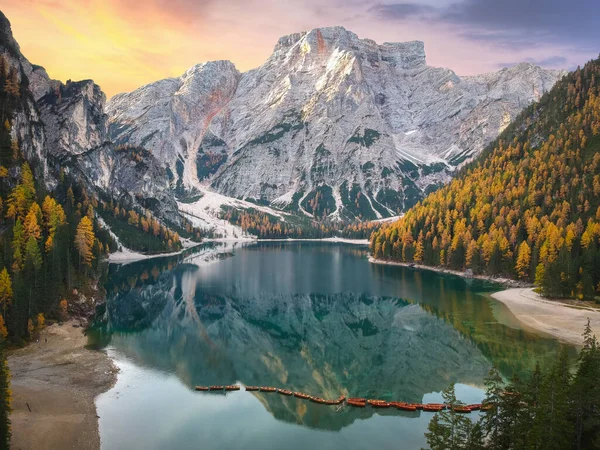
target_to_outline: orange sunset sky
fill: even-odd
[[[65,81],[91,78],[99,84],[109,97],[119,92],[132,90],[143,84],[167,77],[181,75],[189,66],[208,60],[229,59],[242,71],[256,67],[266,60],[280,36],[321,26],[342,25],[358,34],[382,42],[387,41],[424,40],[429,64],[451,68],[460,74],[473,74],[493,70],[525,60],[551,67],[571,68],[599,54],[592,41],[598,32],[585,30],[585,7],[580,16],[571,18],[587,33],[579,38],[570,28],[557,30],[553,21],[570,19],[557,0],[543,2],[552,14],[533,22],[511,20],[509,28],[499,22],[504,12],[498,10],[498,2],[514,8],[521,8],[519,1],[465,0],[416,1],[412,3],[401,3],[351,0],[309,1],[243,0],[148,0],[144,1],[94,0],[69,1],[65,0],[0,0],[0,8],[12,23],[13,31],[23,53],[32,63],[44,66],[51,77]],[[582,8],[589,1],[582,0]]]

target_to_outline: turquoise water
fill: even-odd
[[[97,399],[102,449],[202,449],[419,448],[425,445],[424,434],[432,413],[382,409],[324,406],[274,393],[238,392],[205,393],[193,391],[193,386],[218,384],[271,385],[333,399],[341,394],[413,402],[440,401],[440,391],[455,382],[459,399],[469,403],[481,401],[484,376],[494,363],[506,377],[526,373],[536,362],[549,363],[560,345],[552,339],[537,336],[521,329],[506,308],[486,295],[499,287],[490,283],[406,268],[372,265],[367,260],[367,247],[327,243],[298,242],[292,243],[261,243],[231,248],[223,244],[209,244],[184,256],[148,260],[124,266],[111,266],[107,305],[100,312],[91,340],[107,350],[121,370],[115,387]]]

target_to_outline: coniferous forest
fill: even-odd
[[[472,269],[474,273],[507,276],[537,283],[544,296],[592,299],[600,294],[600,60],[594,60],[564,77],[554,88],[520,114],[499,137],[473,162],[467,165],[450,184],[433,193],[406,213],[402,219],[371,235],[371,249],[374,256],[380,259],[420,263],[459,270]]]
[[[588,322],[583,334],[584,343],[577,362],[576,371],[570,364],[566,351],[561,352],[553,365],[544,370],[538,365],[530,375],[523,379],[515,376],[508,383],[503,380],[497,369],[493,368],[485,380],[486,392],[481,419],[476,421],[452,409],[437,413],[431,421],[426,434],[427,442],[431,450],[507,450],[511,449],[526,450],[535,449],[556,450],[600,448],[600,386],[597,381],[600,370],[600,350],[597,339],[592,333]],[[450,386],[442,395],[446,404],[457,406],[463,405],[456,398],[454,386]]]
[[[7,344],[20,346],[37,337],[48,320],[63,321],[72,315],[89,314],[93,309],[95,298],[103,296],[100,280],[107,266],[105,256],[118,246],[107,229],[99,225],[98,214],[104,212],[112,213],[111,220],[131,229],[129,243],[138,243],[137,248],[146,251],[159,251],[181,249],[179,234],[166,227],[146,212],[127,211],[114,201],[99,201],[88,193],[84,187],[61,171],[58,184],[52,192],[48,192],[43,184],[36,180],[32,166],[37,161],[27,161],[20,149],[17,141],[11,137],[11,113],[20,107],[26,87],[19,83],[16,71],[8,68],[6,61],[0,56],[0,108],[1,112],[0,141],[0,400],[0,447],[7,447],[10,440],[10,378],[5,351]],[[188,225],[190,237],[198,232]]]

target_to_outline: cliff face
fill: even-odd
[[[240,74],[231,63],[221,61],[194,66],[180,78],[163,80],[143,87],[131,93],[117,95],[107,103],[111,137],[117,142],[144,146],[169,166],[179,187],[192,190],[201,184],[209,186],[226,195],[269,202],[274,206],[287,207],[307,215],[375,218],[406,210],[432,188],[447,181],[455,169],[478,154],[524,107],[547,91],[563,73],[525,64],[475,77],[459,77],[452,70],[427,66],[423,42],[377,44],[339,27],[318,29],[281,38],[269,59],[259,68]]]
[[[83,182],[90,192],[107,195],[117,200],[125,198],[153,210],[156,215],[171,222],[179,223],[180,218],[170,185],[166,167],[147,151],[119,150],[110,140],[108,133],[108,117],[105,112],[106,97],[98,85],[90,80],[63,83],[50,78],[42,67],[32,65],[22,54],[12,35],[9,21],[0,12],[0,52],[8,63],[8,70],[16,71],[20,83],[23,87],[18,105],[13,108],[11,134],[41,182],[51,189],[55,186],[61,169]]]
[[[45,135],[39,112],[36,106],[34,97],[29,90],[30,82],[28,75],[33,69],[30,63],[21,55],[18,43],[14,40],[8,19],[0,11],[0,54],[8,66],[4,68],[7,74],[14,74],[21,89],[17,100],[12,104],[11,137],[18,142],[22,154],[31,162],[36,175],[44,179],[47,174]],[[2,122],[8,118],[4,109],[2,115]]]

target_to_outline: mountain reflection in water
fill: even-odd
[[[427,393],[440,391],[453,382],[480,387],[492,364],[499,366],[506,377],[529,370],[537,361],[546,362],[556,354],[558,343],[500,323],[497,318],[508,313],[482,296],[498,287],[475,279],[469,283],[460,278],[406,268],[369,265],[364,247],[311,243],[261,243],[232,249],[215,243],[184,256],[151,260],[111,268],[107,304],[99,312],[94,337],[100,345],[109,345],[139,365],[175,374],[187,386],[221,384],[270,385],[332,399],[343,395],[420,402]],[[414,413],[366,408],[341,411],[279,394],[252,393],[276,419],[319,429],[339,430],[359,419],[377,414],[413,417]]]

